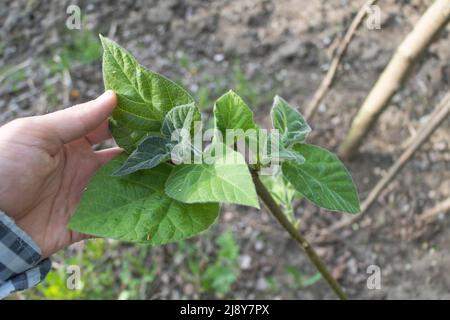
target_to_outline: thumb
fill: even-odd
[[[104,120],[110,116],[117,103],[117,97],[113,91],[108,90],[100,96],[94,100],[52,113],[40,117],[40,121],[57,135],[64,144],[77,139],[83,137],[101,125]]]

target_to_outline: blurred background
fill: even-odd
[[[197,105],[209,115],[215,99],[229,89],[234,89],[251,106],[259,123],[266,127],[270,122],[269,111],[275,92],[303,111],[327,70],[338,42],[364,1],[276,0],[187,0],[111,1],[1,0],[0,5],[0,125],[17,117],[36,115],[64,108],[97,97],[103,90],[99,33],[110,37],[126,48],[146,67],[163,74],[186,87],[196,97]],[[332,299],[334,295],[297,246],[266,212],[227,204],[222,210],[219,222],[200,236],[178,243],[154,248],[101,239],[74,245],[53,257],[53,269],[44,282],[34,289],[14,295],[14,299],[160,299],[199,298],[264,299]],[[450,123],[447,119],[384,191],[360,223],[340,231],[332,241],[313,243],[321,256],[351,297],[356,299],[450,298],[450,216],[443,213],[429,224],[417,224],[417,216],[450,196]],[[336,151],[359,107],[398,45],[433,0],[385,0],[378,3],[381,13],[381,29],[359,28],[347,51],[333,85],[310,123],[313,129],[309,141]],[[355,158],[347,163],[363,199],[405,148],[406,143],[450,86],[450,29],[448,25],[413,69],[404,86],[393,98]],[[340,219],[342,214],[324,211],[304,201],[294,203],[292,210],[301,221],[300,229],[309,238]],[[70,290],[66,284],[69,265],[79,265],[82,277],[82,290]],[[367,286],[367,267],[375,264],[381,268],[381,290],[369,290]],[[81,10],[81,29],[66,28],[68,5],[77,5]]]

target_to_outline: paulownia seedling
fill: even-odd
[[[125,150],[124,154],[115,158],[100,169],[87,186],[77,210],[68,225],[72,230],[97,236],[151,245],[161,245],[191,237],[209,228],[217,220],[221,203],[231,203],[259,208],[258,196],[274,216],[306,252],[326,280],[342,299],[345,295],[308,243],[298,232],[291,204],[295,197],[303,197],[325,209],[357,214],[360,210],[357,190],[347,170],[334,154],[320,147],[306,143],[310,128],[302,115],[278,95],[274,99],[271,114],[273,128],[279,133],[274,137],[246,136],[242,139],[236,138],[229,144],[221,142],[218,136],[227,136],[230,130],[250,131],[260,129],[254,121],[252,111],[236,93],[230,91],[218,99],[214,106],[215,133],[210,144],[204,148],[195,143],[201,114],[190,94],[184,89],[170,80],[141,66],[132,55],[111,40],[100,36],[103,47],[103,75],[105,87],[116,92],[119,101],[110,119],[110,129],[117,144]],[[249,163],[247,155],[239,152],[238,144],[243,142],[250,147],[252,140],[256,140],[256,162]],[[280,168],[271,176],[261,176],[261,171],[276,159],[281,163]],[[201,161],[185,161],[187,155],[192,159]],[[173,135],[180,131],[188,134]]]

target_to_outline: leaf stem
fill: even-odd
[[[257,172],[251,171],[257,194],[270,212],[281,225],[298,244],[305,252],[310,260],[321,274],[322,276],[340,299],[346,300],[347,296],[335,278],[331,274],[323,262],[309,243],[300,233],[292,223],[288,219],[284,213],[260,179]]]

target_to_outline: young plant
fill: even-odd
[[[88,185],[77,210],[68,225],[72,229],[86,234],[152,245],[160,245],[191,237],[207,229],[217,220],[221,203],[231,203],[259,208],[258,196],[272,214],[305,251],[324,278],[341,298],[345,298],[345,294],[309,244],[298,231],[292,212],[283,212],[282,207],[290,208],[286,202],[292,201],[294,197],[304,197],[322,208],[351,213],[359,213],[359,201],[356,188],[348,172],[336,156],[323,148],[305,143],[308,135],[311,130],[302,115],[279,96],[275,96],[271,114],[273,127],[279,135],[263,136],[254,120],[252,111],[236,93],[230,91],[218,99],[214,106],[214,116],[215,130],[210,144],[205,148],[196,142],[204,134],[199,127],[201,114],[189,93],[175,83],[156,73],[146,69],[137,62],[133,56],[114,42],[101,36],[103,48],[103,73],[105,88],[117,92],[118,104],[110,120],[110,128],[116,143],[126,151],[102,167]],[[259,178],[266,169],[276,162],[281,162],[281,170],[277,170],[273,177],[264,177],[265,183]],[[221,136],[228,136],[230,130],[241,132],[254,131],[256,135],[233,136],[231,143],[222,143]],[[243,144],[256,154],[255,161],[249,161],[247,154],[238,152],[238,146]],[[280,190],[285,189],[286,193],[280,198]],[[283,182],[283,187],[279,187],[279,181]]]

